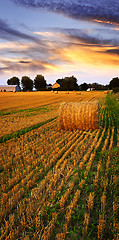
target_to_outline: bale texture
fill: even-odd
[[[60,107],[59,112],[59,125],[61,129],[68,130],[75,130],[73,129],[85,130],[94,129],[92,130],[99,128],[99,102],[97,101],[91,101],[93,102],[89,102],[71,103],[73,102],[67,103],[63,102]]]

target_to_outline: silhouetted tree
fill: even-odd
[[[88,86],[90,88],[92,88],[96,90],[108,90],[108,85],[104,85],[96,83],[89,83]]]
[[[73,76],[69,77],[67,77],[60,79],[59,78],[56,82],[60,84],[61,91],[62,90],[70,90],[68,91],[73,90],[77,90],[78,88],[77,79]]]
[[[33,81],[27,76],[23,76],[21,80],[21,81],[23,88],[24,91],[28,91],[26,90],[32,91],[33,89]]]
[[[61,85],[60,86],[61,88],[63,85],[63,81],[64,79],[62,77],[61,79],[57,79],[56,82]]]
[[[109,89],[119,88],[119,78],[117,77],[116,77],[112,79],[109,84]]]
[[[34,80],[34,85],[36,90],[39,90],[47,88],[46,87],[46,79],[45,81],[44,76],[40,75],[37,75]]]
[[[10,85],[18,85],[19,86],[20,85],[20,81],[19,78],[14,76],[14,77],[11,78],[7,80],[7,84]]]
[[[86,91],[88,88],[88,84],[84,82],[84,83],[79,86],[79,89],[83,91]]]

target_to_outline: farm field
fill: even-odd
[[[0,110],[1,126],[0,161],[0,222],[1,226],[0,231],[0,240],[17,239],[32,240],[57,240],[70,239],[74,240],[97,239],[119,239],[119,139],[118,134],[119,112],[119,103],[109,94],[102,92],[96,92],[82,93],[79,95],[74,92],[67,94],[63,92],[56,94],[49,92],[47,93],[37,92],[35,93],[4,93],[0,94],[1,103]],[[71,102],[92,101],[95,100],[100,100],[100,125],[99,129],[86,131],[78,130],[69,131],[60,129],[58,121],[58,112],[61,102]]]
[[[7,93],[0,93],[0,129],[3,129],[0,133],[0,137],[1,137],[9,133],[12,133],[21,129],[31,126],[58,116],[58,113],[59,107],[62,101],[68,102],[72,102],[91,101],[97,99],[101,99],[105,96],[104,92],[81,92],[83,93],[79,92],[76,94],[76,92],[69,92],[69,94],[66,93],[68,92],[60,92],[57,94],[49,92],[17,92],[15,93],[9,92]]]

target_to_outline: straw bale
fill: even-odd
[[[75,130],[73,129],[85,130],[94,129],[92,130],[99,128],[99,102],[97,101],[92,101],[90,102],[85,102],[75,103],[71,102],[67,103],[63,102],[60,107],[59,112],[59,125],[61,129],[68,130]]]

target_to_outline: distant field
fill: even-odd
[[[63,101],[69,102],[70,101],[78,101],[86,100],[84,101],[95,99],[100,99],[105,96],[105,92],[100,92],[94,91],[96,92],[90,91],[92,92],[58,92],[58,94],[53,93],[49,92],[21,92],[11,93],[13,92],[0,93],[0,111],[3,110],[3,111],[10,110],[27,109],[32,108],[36,108],[40,106],[48,105],[57,103],[61,103]]]
[[[24,93],[0,93],[0,127],[1,131],[0,140],[0,207],[1,211],[0,216],[0,239],[11,240],[21,239],[27,240],[31,239],[35,240],[39,239],[44,240],[59,240],[68,239],[77,240],[112,239],[117,240],[119,236],[119,140],[118,136],[119,104],[111,95],[103,92],[81,92],[81,95],[74,92],[60,92],[57,94],[49,92],[42,92]],[[92,101],[97,99],[100,101],[100,125],[99,129],[87,131],[76,130],[72,131],[65,131],[60,129],[58,123],[58,112],[61,102],[71,102]]]

